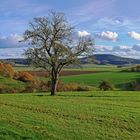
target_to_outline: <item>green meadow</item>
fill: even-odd
[[[139,81],[140,79],[140,73],[138,72],[122,72],[122,70],[126,69],[129,67],[118,68],[115,66],[111,65],[107,66],[101,65],[84,65],[81,69],[77,68],[79,69],[74,68],[72,69],[65,69],[65,71],[85,71],[95,71],[95,73],[91,74],[84,74],[65,76],[61,76],[59,80],[65,83],[78,83],[78,84],[91,86],[98,87],[100,83],[104,80],[108,80],[109,81],[115,86],[115,90],[126,90],[126,86],[129,82],[136,81],[134,80]],[[26,85],[24,82],[19,81],[11,79],[10,79],[0,76],[1,85],[3,85],[10,88],[15,88],[19,87],[23,89]],[[29,67],[21,66],[19,67],[14,67],[15,71],[32,71],[39,70],[32,67]],[[36,77],[46,82],[48,81],[48,78],[46,77]]]
[[[65,83],[78,83],[82,85],[87,85],[91,86],[98,87],[102,80],[108,80],[115,85],[115,91],[101,91],[79,92],[58,92],[55,97],[51,97],[49,93],[30,93],[0,94],[0,140],[139,140],[140,136],[140,92],[130,91],[122,91],[124,86],[128,83],[135,80],[139,81],[140,76],[139,72],[122,72],[122,70],[127,68],[118,68],[114,66],[98,66],[94,65],[94,67],[84,66],[81,70],[96,71],[92,74],[86,74],[66,76],[61,76],[60,80]],[[1,87],[5,86],[9,88],[17,88],[23,89],[26,87],[26,83],[16,80],[0,76]],[[15,67],[15,71],[30,71],[35,70],[31,67]],[[37,77],[45,81],[49,81],[47,77],[42,78]],[[68,71],[73,70],[79,70],[81,69],[70,69],[69,67]]]
[[[121,92],[117,91],[113,92],[101,92],[84,92],[80,93],[78,92],[74,92],[58,93],[56,97],[52,97],[47,94],[40,94],[42,93],[34,94],[0,94],[0,140],[20,140],[24,139],[37,140],[81,140],[118,140],[139,140],[140,136],[140,92]]]
[[[116,87],[119,87],[121,85],[126,84],[131,81],[138,80],[140,76],[140,74],[137,72],[123,72],[116,71],[112,72],[103,72],[91,74],[87,74],[79,75],[69,76],[61,77],[61,80],[66,83],[72,83],[70,82],[76,83],[85,84],[85,85],[98,86],[102,80],[108,80],[112,82]]]

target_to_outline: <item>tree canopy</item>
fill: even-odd
[[[64,66],[66,66],[79,62],[79,57],[87,56],[92,55],[94,49],[93,44],[94,46],[94,41],[91,36],[87,36],[81,37],[75,35],[75,31],[73,27],[69,25],[63,13],[52,12],[51,11],[47,17],[42,17],[36,18],[35,17],[33,21],[29,23],[29,29],[25,31],[24,36],[24,41],[28,41],[30,46],[32,46],[30,48],[26,50],[25,54],[28,59],[31,60],[32,64],[36,66],[37,67],[41,67],[48,71],[50,75],[51,81],[51,95],[55,95],[59,75]]]

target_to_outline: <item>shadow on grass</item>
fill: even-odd
[[[3,128],[0,128],[0,139],[6,140],[7,139],[10,137],[11,139],[15,139],[26,140],[34,140],[32,138],[27,136],[23,136],[18,133],[14,132],[14,131]]]
[[[98,98],[102,97],[107,98],[112,98],[121,97],[123,96],[115,95],[114,96],[110,95],[112,96],[106,95],[106,91],[105,93],[99,93],[100,95],[91,94],[91,95],[88,94],[87,96],[85,92],[85,94],[80,93],[78,94],[66,94],[68,93],[64,94],[60,94],[60,93],[55,96],[52,96],[55,97],[85,97],[83,98],[88,97]],[[48,95],[37,94],[39,95],[34,95],[32,96],[43,97],[52,97],[51,95],[47,94]],[[104,92],[104,91],[103,90],[103,92]]]
[[[135,78],[132,78],[131,81],[121,84],[117,84],[116,87],[124,91],[133,91],[130,86],[132,82],[135,82],[139,84],[140,86],[140,75]]]

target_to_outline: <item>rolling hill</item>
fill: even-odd
[[[140,59],[125,58],[123,57],[113,55],[109,54],[96,54],[91,58],[93,58],[92,63],[100,64],[100,65],[104,64],[103,65],[107,64],[118,65],[135,64],[140,64]],[[15,58],[11,59],[13,58],[9,59],[4,59],[4,61],[9,62],[13,64],[17,64],[28,65],[29,63],[30,62],[26,59],[22,58],[17,59],[19,58],[13,59]],[[81,62],[84,64],[88,63],[88,58],[86,57],[82,58],[81,57]]]
[[[93,57],[94,61],[93,59],[93,63],[102,64],[106,65],[105,64],[119,65],[134,64],[140,64],[140,60],[138,59],[126,58],[122,57],[109,54],[95,54]],[[86,57],[81,59],[82,63],[87,63],[88,62],[88,58]]]

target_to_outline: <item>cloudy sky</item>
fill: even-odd
[[[96,53],[106,53],[113,54],[126,57],[140,58],[140,9],[139,11],[140,0],[60,0],[1,0],[0,9],[0,58],[4,58],[23,57],[21,55],[28,46],[23,43],[18,43],[18,41],[22,39],[23,32],[27,29],[29,21],[31,21],[33,17],[46,16],[49,10],[53,10],[63,12],[66,14],[68,20],[72,25],[76,27],[77,34],[80,36],[92,35],[95,39],[95,43]]]

